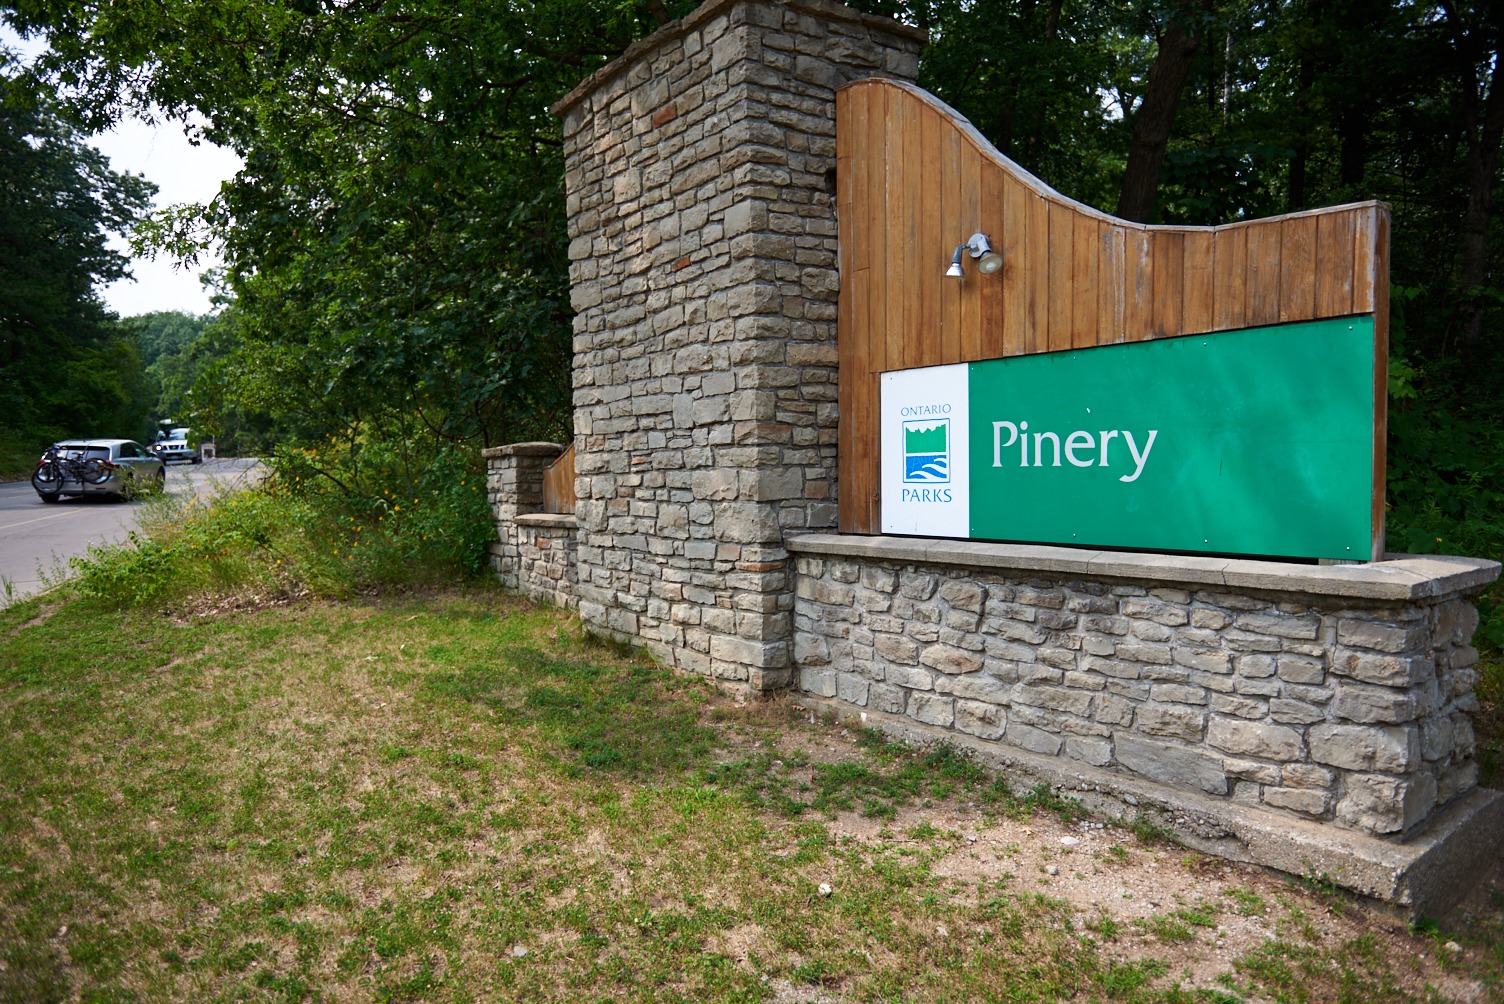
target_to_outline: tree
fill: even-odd
[[[208,316],[200,317],[176,311],[159,311],[128,318],[124,323],[134,334],[152,391],[154,416],[158,421],[170,419],[186,424],[186,396],[204,366],[204,355],[197,347],[205,326],[213,320]]]
[[[87,145],[52,104],[46,87],[23,70],[8,52],[0,50],[0,231],[5,237],[0,243],[0,437],[8,442],[6,466],[14,465],[17,453],[33,454],[40,441],[64,435],[138,434],[147,404],[141,362],[132,342],[101,303],[95,288],[126,273],[128,260],[108,246],[109,234],[126,231],[146,211],[153,188],[142,179],[113,172],[99,153]]]
[[[1465,299],[1464,317],[1460,334],[1463,344],[1471,345],[1480,340],[1484,311],[1480,296],[1488,275],[1494,188],[1500,164],[1501,141],[1504,137],[1504,49],[1504,14],[1495,3],[1484,3],[1470,9],[1454,0],[1445,0],[1441,5],[1453,50],[1459,114],[1466,170],[1467,198],[1462,227],[1461,260],[1457,287]]]
[[[172,213],[159,220],[158,238],[185,251],[208,230],[225,246],[240,372],[223,373],[222,389],[248,406],[269,408],[288,432],[318,439],[359,423],[439,438],[480,442],[564,435],[570,423],[569,365],[571,338],[559,125],[546,108],[602,62],[690,3],[624,3],[619,0],[541,0],[476,8],[440,3],[283,4],[196,0],[170,5],[23,0],[9,6],[16,27],[47,31],[53,49],[42,65],[69,93],[81,122],[109,123],[125,107],[156,107],[168,116],[204,115],[203,136],[240,151],[246,167],[205,213]]]
[[[1156,55],[1147,75],[1147,83],[1143,98],[1133,114],[1126,166],[1115,214],[1121,218],[1138,222],[1150,222],[1153,217],[1161,170],[1180,100],[1208,27],[1203,23],[1186,25],[1192,12],[1174,10],[1168,23],[1155,29]]]

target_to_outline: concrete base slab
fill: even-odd
[[[891,737],[917,746],[946,742],[969,751],[984,765],[1007,772],[1024,791],[1041,781],[1084,804],[1093,814],[1127,821],[1141,816],[1172,831],[1187,847],[1227,859],[1261,865],[1301,878],[1315,878],[1384,904],[1408,921],[1444,914],[1469,891],[1476,876],[1504,854],[1504,792],[1478,788],[1439,811],[1422,829],[1399,840],[1390,840],[1269,810],[1167,787],[1080,764],[961,736],[954,732],[807,694],[791,694],[787,699],[810,710],[877,729]]]

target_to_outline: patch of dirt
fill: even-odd
[[[824,820],[833,841],[852,840],[876,852],[953,845],[930,864],[931,874],[971,885],[997,882],[1006,893],[1043,895],[1069,904],[1072,924],[1082,937],[1104,941],[1117,959],[1160,959],[1186,990],[1216,987],[1216,977],[1234,971],[1234,961],[1275,939],[1295,945],[1341,946],[1371,937],[1377,957],[1389,961],[1402,990],[1419,998],[1477,1004],[1490,1001],[1488,986],[1466,974],[1504,931],[1504,850],[1465,902],[1450,912],[1433,933],[1415,933],[1386,906],[1328,889],[1313,888],[1274,870],[1212,857],[1163,841],[1145,842],[1118,823],[1087,820],[1068,821],[1042,808],[1023,819],[987,815],[963,797],[900,807],[894,817],[880,820],[845,811]],[[770,746],[752,729],[733,736],[733,747],[803,755],[816,765],[860,760],[865,756],[849,726],[811,721],[789,728],[794,709],[784,701],[747,702],[726,698],[713,702],[782,729]],[[774,986],[775,1001],[832,1001],[817,988]],[[940,838],[908,836],[928,828],[941,832]]]
[[[164,611],[164,615],[178,625],[189,625],[196,619],[222,616],[229,613],[246,613],[305,604],[312,600],[312,594],[305,588],[295,586],[284,590],[260,591],[250,590],[228,594],[208,593],[182,599]]]
[[[24,630],[44,623],[56,613],[63,608],[64,604],[57,601],[57,603],[47,603],[42,606],[34,617],[19,625],[10,632],[10,636],[14,637]]]

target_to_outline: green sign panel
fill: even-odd
[[[1373,322],[1367,316],[1143,342],[885,374],[883,378],[883,528],[885,532],[1144,549],[1367,560],[1370,556],[1375,404]]]

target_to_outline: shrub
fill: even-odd
[[[382,447],[362,449],[357,465],[348,453],[291,449],[280,451],[268,462],[269,474],[258,487],[182,500],[169,495],[146,501],[141,528],[122,545],[96,546],[72,562],[82,595],[114,604],[137,606],[208,594],[230,594],[343,596],[359,590],[450,581],[482,572],[495,531],[478,456],[450,446],[432,451],[421,468],[400,463],[404,451]]]

